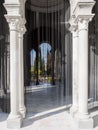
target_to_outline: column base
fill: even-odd
[[[76,117],[75,116],[78,112],[78,107],[72,106],[70,109],[70,113],[72,117]]]
[[[20,107],[20,112],[22,116],[22,118],[25,118],[26,114],[26,110],[25,106],[21,108]]]
[[[7,128],[13,128],[11,129],[17,128],[21,128],[22,124],[22,117],[19,115],[15,116],[9,115],[8,119],[7,120]]]
[[[92,118],[87,118],[89,119],[79,119],[78,121],[78,125],[80,129],[90,129],[94,128],[94,122]]]

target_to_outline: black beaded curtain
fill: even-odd
[[[32,11],[32,17],[30,16],[27,21],[29,21],[28,27],[32,28],[36,30],[34,35],[34,32],[33,31],[32,38],[33,36],[32,42],[33,40],[33,49],[38,50],[38,48],[36,47],[38,47],[44,42],[48,43],[49,45],[50,43],[51,49],[51,53],[56,53],[56,51],[59,51],[62,55],[62,47],[61,40],[63,43],[63,47],[65,43],[64,44],[65,38],[64,33],[66,29],[65,26],[65,12],[68,8],[67,9],[68,4],[65,5],[66,2],[62,0],[62,8],[60,4],[60,2],[61,1],[57,0],[55,4],[58,4],[56,5],[50,10],[49,3],[49,1],[47,0],[47,5],[45,5],[46,10],[44,11],[40,10],[42,11],[38,12]],[[34,42],[37,42],[36,46],[35,48]],[[66,10],[65,10],[65,6],[66,6]],[[67,18],[68,20],[68,15]],[[34,25],[29,25],[32,24]],[[70,13],[69,11],[68,13]],[[31,19],[31,23],[30,21]],[[63,48],[64,50],[64,47]]]
[[[28,46],[29,46],[26,52],[28,53],[28,50],[32,56],[30,58],[30,67],[28,67],[26,60],[27,59],[28,61],[28,57],[24,59],[25,61],[25,68],[29,71],[25,73],[25,77],[28,77],[24,79],[26,79],[30,76],[27,75],[31,76],[30,82],[27,86],[31,86],[35,85],[40,86],[45,84],[49,84],[58,86],[61,88],[59,92],[61,96],[62,95],[65,96],[66,103],[71,103],[72,87],[72,43],[71,34],[69,30],[69,26],[70,12],[70,5],[68,0],[52,0],[54,1],[48,0],[43,1],[46,3],[42,5],[32,0],[33,1],[28,0],[26,4],[26,18],[27,22],[26,24],[28,36],[27,37]],[[41,48],[42,44],[43,45],[44,45],[42,51]],[[36,3],[38,5],[35,7]],[[44,59],[43,55],[45,55]],[[34,53],[31,52],[33,51]],[[32,55],[34,54],[35,56]],[[31,62],[33,61],[34,63]]]

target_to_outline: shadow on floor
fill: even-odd
[[[32,113],[28,113],[26,117],[26,119],[24,119],[23,126],[24,127],[30,126],[31,125],[36,121],[49,117],[63,112],[66,111],[68,112],[70,107],[70,105],[66,107],[65,106],[55,109],[48,111],[40,113],[36,115],[35,115]]]
[[[63,88],[57,87],[46,87],[42,88],[40,87],[36,89],[33,89],[31,92],[29,88],[29,92],[26,92],[25,98],[26,96],[26,98],[25,102],[26,100],[26,106],[28,114],[29,112],[37,114],[38,113],[39,113],[49,110],[60,107],[61,106],[65,106],[69,104],[71,104],[71,96],[69,95],[64,96],[63,93]]]

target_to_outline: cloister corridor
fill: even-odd
[[[19,129],[24,130],[78,130],[83,129],[98,130],[98,1],[96,0],[1,0],[0,3],[0,130],[8,130],[12,129],[19,130]]]

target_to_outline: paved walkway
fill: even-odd
[[[23,122],[23,127],[20,129],[13,129],[16,130],[80,130],[74,122],[70,115],[69,115],[68,111],[66,112],[64,107],[60,108],[54,110],[48,111],[41,113],[38,114],[34,116],[33,115],[32,113],[28,113],[26,118]],[[8,115],[6,114],[0,114],[0,130],[10,130],[12,129],[8,129],[6,125],[6,120]],[[92,130],[98,130],[98,127],[97,127]],[[88,129],[83,129],[86,130]]]
[[[26,97],[27,105],[27,112],[28,110],[26,117],[23,122],[23,126],[20,130],[80,130],[70,115],[68,110],[69,106],[67,104],[66,106],[66,101],[64,97],[62,96],[62,92],[60,92],[59,88],[55,87],[48,86],[44,87],[39,86],[38,88],[27,88],[28,90]],[[8,116],[8,114],[2,113],[0,113],[0,130],[9,130],[6,125],[6,120]],[[98,127],[97,127],[92,130],[98,130]],[[70,96],[69,98],[67,97],[68,98],[70,103]],[[15,130],[19,130],[20,129],[13,129]]]

